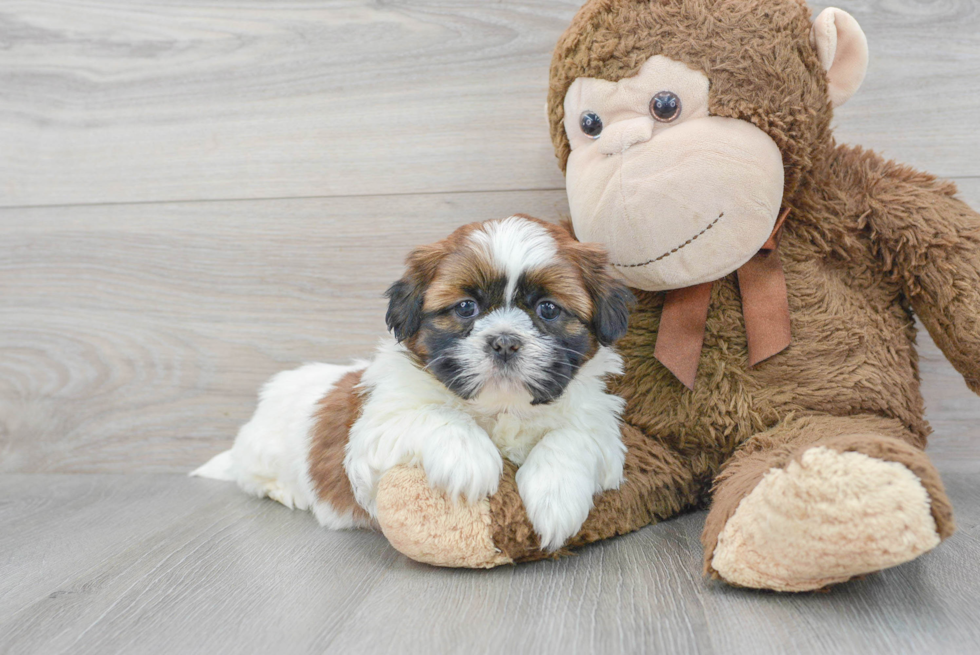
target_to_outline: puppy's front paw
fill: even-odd
[[[531,456],[517,471],[516,480],[519,492],[530,520],[540,538],[542,549],[551,552],[557,550],[571,537],[577,533],[586,519],[593,505],[593,497],[596,482],[581,475],[550,464],[545,460],[535,458]]]
[[[497,449],[485,431],[474,425],[445,427],[425,442],[422,454],[422,465],[432,486],[446,491],[454,501],[462,494],[472,503],[494,494],[497,490],[503,469],[503,461]]]

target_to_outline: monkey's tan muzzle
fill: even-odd
[[[567,188],[572,220],[579,240],[601,242],[614,255],[612,263],[615,273],[632,287],[653,291],[682,288],[718,279],[736,270],[754,256],[770,236],[780,210],[784,182],[781,152],[769,136],[750,123],[732,118],[706,117],[679,124],[653,136],[649,120],[627,120],[610,126],[596,145],[600,148],[572,150],[567,166]]]

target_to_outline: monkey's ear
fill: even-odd
[[[840,9],[830,7],[823,10],[817,17],[813,24],[810,35],[810,43],[815,49],[821,63],[827,74],[829,97],[833,107],[838,107],[848,100],[859,88],[866,74],[868,62],[868,46],[866,37],[858,23],[851,15]]]
[[[406,277],[392,284],[385,293],[389,303],[385,318],[388,329],[392,331],[396,339],[400,342],[417,334],[421,327],[423,311],[424,292],[420,285]]]

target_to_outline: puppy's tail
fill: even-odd
[[[227,450],[215,456],[205,464],[191,472],[189,475],[193,476],[225,481],[235,481],[234,467],[231,455],[231,450]]]

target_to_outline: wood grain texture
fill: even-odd
[[[553,0],[490,3],[483,0],[376,2],[341,0],[295,0],[271,3],[262,0],[142,1],[7,0],[0,11],[0,206],[563,188],[549,140],[543,109],[550,53],[580,2]],[[975,129],[980,100],[980,13],[974,0],[851,0],[842,4],[860,20],[871,45],[871,63],[863,90],[838,112],[838,137],[945,176],[980,176],[980,133]]]
[[[303,0],[270,3],[265,0],[143,1],[133,2],[53,0],[3,3],[0,15],[0,205],[22,205],[231,198],[249,198],[561,187],[561,181],[548,138],[543,106],[551,48],[576,9],[577,2],[486,2]]]
[[[563,192],[512,192],[299,200],[226,202],[0,210],[0,367],[0,471],[115,472],[183,471],[229,442],[253,410],[258,386],[274,373],[313,360],[341,362],[370,354],[385,332],[383,291],[403,274],[402,261],[411,247],[440,239],[462,223],[524,212],[554,219],[566,207]]]
[[[158,473],[182,473],[227,445],[254,408],[256,388],[271,374],[309,360],[340,361],[369,353],[384,331],[382,290],[399,276],[404,254],[466,222],[524,212],[551,219],[568,212],[543,113],[550,50],[580,2],[572,1],[149,0],[7,0],[0,4],[0,208],[0,308],[0,653],[383,653],[391,652],[964,653],[980,642],[980,572],[979,402],[923,332],[920,342],[923,389],[935,432],[929,450],[946,483],[961,530],[924,558],[823,594],[787,595],[748,592],[701,580],[699,535],[704,514],[692,514],[587,548],[576,557],[484,572],[437,570],[405,560],[373,532],[326,532],[308,515],[244,496],[230,485]],[[838,140],[878,149],[886,155],[959,181],[965,199],[980,208],[980,10],[973,0],[849,0],[843,6],[859,19],[869,38],[872,63],[863,89],[836,114]]]
[[[943,177],[980,176],[980,132],[977,128],[977,117],[980,112],[980,5],[974,0],[843,0],[839,2],[811,3],[815,14],[826,6],[840,7],[852,14],[866,33],[870,51],[868,72],[862,87],[847,103],[835,110],[835,134],[838,142],[859,145],[879,151],[886,156]]]
[[[563,192],[482,193],[0,210],[0,347],[0,472],[182,472],[200,463],[227,445],[252,413],[258,388],[271,374],[312,360],[342,363],[369,354],[384,333],[384,289],[401,275],[401,261],[412,246],[437,240],[464,222],[525,212],[553,220],[568,211]],[[923,387],[936,435],[931,442],[931,456],[975,467],[980,453],[975,427],[980,421],[980,403],[923,331],[921,337]],[[962,183],[964,198],[980,208],[980,179]]]
[[[378,533],[325,531],[306,513],[290,511],[271,501],[246,497],[230,484],[174,476],[52,475],[0,476],[0,547],[0,653],[392,653],[702,653],[706,654],[971,653],[980,639],[980,610],[974,600],[980,574],[973,564],[980,555],[980,486],[975,475],[943,470],[962,529],[952,539],[916,561],[819,594],[782,595],[734,589],[702,579],[698,537],[705,514],[695,513],[581,550],[576,557],[484,571],[437,570],[400,557]]]

